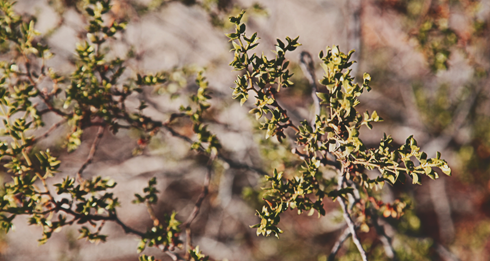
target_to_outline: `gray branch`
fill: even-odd
[[[361,243],[356,232],[356,227],[348,211],[347,205],[345,204],[344,200],[340,195],[338,198],[339,204],[340,204],[343,211],[343,215],[344,219],[346,222],[352,237],[354,243],[358,249],[361,255],[363,261],[367,261],[368,260],[367,255],[364,249],[363,248]],[[338,190],[342,189],[345,178],[344,177],[344,170],[343,170],[339,173],[338,184]]]

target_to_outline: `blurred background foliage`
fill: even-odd
[[[128,22],[127,29],[106,43],[107,57],[126,58],[126,77],[148,71],[164,75],[166,82],[127,98],[137,108],[141,99],[146,102],[145,114],[163,122],[182,105],[190,105],[188,97],[200,88],[195,82],[197,72],[206,67],[212,106],[203,115],[203,120],[222,143],[222,153],[232,160],[250,165],[269,173],[274,170],[289,171],[299,160],[291,151],[293,145],[286,140],[280,145],[275,138],[264,140],[252,115],[246,114],[253,106],[251,100],[241,107],[230,98],[235,74],[227,64],[232,60],[231,45],[223,33],[229,33],[231,26],[226,17],[246,9],[247,30],[258,32],[260,39],[259,51],[270,52],[277,38],[300,36],[301,46],[297,52],[288,55],[295,85],[280,93],[279,100],[295,122],[312,116],[311,87],[299,67],[299,51],[308,51],[315,56],[328,45],[340,45],[341,50],[356,49],[358,63],[354,73],[360,77],[364,71],[371,73],[373,90],[361,98],[360,110],[376,111],[385,121],[374,125],[374,130],[360,136],[367,146],[377,144],[385,132],[391,134],[396,144],[403,144],[406,137],[412,134],[430,157],[440,150],[453,170],[453,175],[433,181],[424,176],[421,187],[398,182],[393,186],[385,186],[381,192],[382,201],[391,202],[401,197],[410,201],[410,208],[401,219],[387,218],[385,226],[389,233],[397,232],[393,244],[400,260],[490,260],[490,23],[490,1],[454,0],[356,0],[342,1],[320,0],[296,1],[180,0],[113,0],[109,19]],[[215,161],[209,192],[192,227],[194,243],[206,254],[217,260],[326,260],[344,226],[340,209],[336,202],[325,202],[326,216],[319,218],[289,212],[282,217],[281,226],[285,232],[280,239],[257,237],[249,226],[258,223],[254,211],[263,205],[261,188],[264,182],[256,172],[235,167],[224,161]],[[199,155],[184,141],[167,133],[160,133],[151,138],[137,130],[122,130],[116,135],[105,133],[91,165],[86,168],[87,177],[98,175],[111,176],[119,183],[114,193],[121,197],[120,217],[141,231],[152,223],[144,207],[132,205],[133,194],[141,191],[152,176],[158,179],[159,200],[155,208],[155,216],[162,217],[176,211],[178,220],[186,221],[201,190],[206,170],[207,158]],[[77,239],[77,228],[66,228],[41,247],[37,247],[37,240],[42,234],[39,228],[26,226],[25,220],[16,220],[14,232],[0,236],[0,260],[137,260],[136,240],[116,226],[107,225],[102,231],[109,236],[106,243],[95,245]],[[14,9],[27,19],[33,19],[42,35],[39,40],[49,45],[54,56],[47,64],[65,78],[75,68],[75,43],[85,39],[87,22],[81,0],[19,0]],[[89,129],[82,134],[79,150],[67,154],[61,140],[70,133],[70,127],[62,127],[38,146],[50,149],[62,161],[60,178],[75,172],[85,160],[96,132]],[[359,235],[372,260],[387,260],[380,242],[373,230]],[[195,139],[190,118],[176,118],[172,126],[181,135]],[[358,254],[353,243],[348,239],[337,255],[338,260],[358,260]],[[12,59],[6,46],[1,45],[0,60]],[[157,251],[148,249],[148,253],[162,260],[172,260]],[[318,58],[315,62],[318,80],[321,70]],[[57,120],[47,117],[46,129]],[[66,88],[68,82],[59,81],[59,88]],[[2,179],[6,181],[10,178],[4,172]]]

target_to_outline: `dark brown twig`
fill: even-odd
[[[188,259],[188,252],[192,247],[192,238],[190,226],[194,219],[196,218],[200,211],[202,203],[209,192],[209,186],[213,169],[212,166],[213,162],[217,155],[210,155],[207,165],[208,169],[204,181],[202,191],[197,200],[194,208],[192,212],[189,216],[187,220],[181,225],[185,228],[186,234],[186,259]]]
[[[66,116],[69,115],[65,113],[58,109],[53,107],[49,100],[49,98],[45,96],[43,92],[40,90],[39,90],[37,82],[32,78],[31,70],[30,69],[30,65],[29,61],[27,57],[23,57],[26,59],[25,68],[26,66],[26,75],[29,80],[31,83],[37,90],[39,94],[39,95],[46,105],[48,107],[49,111],[51,111],[61,116]]]
[[[238,162],[236,162],[232,160],[227,158],[220,153],[219,153],[215,156],[220,160],[227,163],[231,168],[236,169],[244,169],[252,171],[262,176],[265,176],[269,174],[262,169]],[[190,138],[183,135],[179,133],[172,128],[167,125],[164,124],[163,127],[166,130],[173,136],[181,139],[185,141],[190,144],[191,144],[195,143]],[[205,150],[202,146],[197,149],[201,152],[205,152]]]
[[[93,142],[88,156],[86,160],[82,166],[81,166],[76,175],[80,183],[82,183],[82,174],[85,169],[92,161],[96,151],[101,138],[102,138],[104,131],[105,128],[103,126],[99,126],[98,129],[96,136]]]
[[[93,215],[85,215],[74,212],[72,209],[67,209],[60,207],[58,209],[66,213],[74,216],[73,222],[82,218],[94,221],[98,221],[100,220],[104,222],[107,221],[115,221],[118,225],[122,227],[126,234],[134,234],[142,238],[145,238],[145,233],[141,232],[129,227],[119,219],[116,212],[109,214],[109,216]],[[174,260],[177,261],[181,260],[185,260],[177,254],[170,251],[167,247],[163,245],[159,245],[158,248],[168,255]]]
[[[57,210],[60,210],[64,212],[73,216],[75,221],[83,218],[83,219],[95,221],[113,221],[115,222],[122,227],[126,234],[134,234],[139,236],[143,238],[145,235],[145,233],[136,230],[129,227],[120,220],[116,213],[110,214],[109,216],[95,215],[84,215],[76,212],[71,209],[64,208],[60,206],[57,206]]]
[[[34,144],[40,141],[40,140],[45,138],[49,136],[50,133],[62,125],[66,120],[67,119],[62,119],[62,120],[58,122],[53,125],[44,133],[33,140],[33,144]]]

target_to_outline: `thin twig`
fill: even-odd
[[[177,261],[179,260],[177,255],[167,250],[161,250],[164,251],[172,260]]]
[[[204,181],[202,191],[197,200],[194,208],[192,212],[189,216],[187,220],[181,225],[185,228],[186,234],[186,257],[188,260],[188,252],[192,247],[192,242],[191,231],[190,227],[192,222],[196,218],[199,213],[203,202],[209,191],[209,186],[211,178],[212,170],[212,164],[216,156],[212,154],[209,158],[207,165],[208,169]]]
[[[44,133],[33,140],[33,144],[34,144],[40,141],[40,140],[45,138],[49,136],[50,133],[62,125],[66,120],[67,119],[62,119],[62,120],[58,122],[53,125]]]
[[[57,209],[65,212],[66,213],[74,216],[74,220],[73,220],[68,223],[73,223],[77,220],[82,219],[82,218],[94,221],[98,221],[100,220],[104,222],[107,221],[115,221],[118,225],[122,227],[126,234],[133,234],[137,235],[142,238],[145,238],[145,233],[141,232],[129,227],[119,219],[116,212],[109,214],[109,216],[93,215],[84,215],[76,212],[71,209],[66,209],[58,206]],[[157,247],[172,258],[172,259],[176,261],[185,260],[177,254],[172,252],[164,245],[158,245]],[[100,233],[100,226],[98,231]]]
[[[25,62],[26,71],[26,75],[29,80],[31,83],[37,90],[39,94],[39,95],[46,105],[50,111],[51,111],[61,116],[65,116],[69,115],[63,112],[58,109],[54,108],[50,102],[49,103],[49,98],[45,96],[43,92],[41,90],[40,91],[37,83],[32,77],[32,75],[30,69],[30,64],[28,59],[25,55],[26,63]]]
[[[78,213],[69,208],[64,208],[58,205],[57,206],[56,210],[60,210],[64,212],[73,216],[74,216],[74,220],[78,220],[83,218],[87,220],[98,221],[113,221],[115,222],[122,227],[126,234],[134,234],[139,236],[143,238],[145,235],[145,233],[136,230],[129,227],[120,220],[116,213],[110,214],[109,216],[95,215],[86,215]]]
[[[126,234],[133,234],[137,235],[141,237],[144,237],[145,235],[145,233],[141,232],[138,231],[129,227],[120,220],[116,214],[112,219],[108,219],[111,220],[113,220],[119,225],[122,227]]]
[[[216,157],[222,161],[227,163],[231,168],[238,169],[244,169],[252,171],[262,176],[266,176],[269,174],[268,173],[261,169],[242,163],[233,161],[233,160],[227,158],[220,153],[218,153]],[[163,125],[163,128],[167,130],[172,136],[179,138],[185,141],[190,144],[193,144],[194,142],[193,140],[179,133],[172,128],[167,125]],[[205,150],[202,146],[197,149],[201,152],[205,152]]]
[[[169,250],[163,245],[159,245],[158,248],[163,252],[169,256],[173,261],[184,261],[187,260],[181,257],[181,256],[176,253],[173,252]]]
[[[343,211],[343,215],[344,219],[346,222],[352,236],[353,241],[361,255],[363,261],[367,261],[368,260],[367,255],[364,249],[363,248],[361,243],[356,232],[356,227],[348,211],[347,205],[345,204],[344,200],[340,195],[338,198],[339,204],[340,204]],[[338,190],[342,189],[345,177],[344,176],[344,169],[342,166],[342,169],[339,174],[338,183]]]
[[[243,169],[247,170],[252,171],[262,176],[266,176],[269,174],[263,170],[259,168],[254,167],[243,163],[233,161],[233,160],[227,158],[221,154],[218,154],[217,157],[219,159],[222,161],[226,162],[231,168],[236,169]]]
[[[83,180],[81,175],[85,169],[92,161],[96,151],[101,138],[102,138],[104,131],[105,128],[103,126],[99,126],[98,129],[96,136],[93,142],[88,156],[86,160],[82,166],[81,166],[76,175],[80,183],[82,183],[81,181]]]
[[[103,220],[96,231],[97,234],[101,232],[102,229],[105,224],[106,220]]]

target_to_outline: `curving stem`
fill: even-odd
[[[349,230],[352,236],[353,241],[360,253],[363,261],[367,261],[368,260],[367,255],[364,249],[363,248],[361,243],[356,232],[356,228],[354,223],[348,211],[347,205],[346,204],[341,196],[338,197],[339,204],[340,204],[343,211],[343,215],[344,219],[346,222]],[[345,178],[344,175],[344,169],[342,166],[342,170],[339,174],[338,183],[338,189],[342,189]]]

